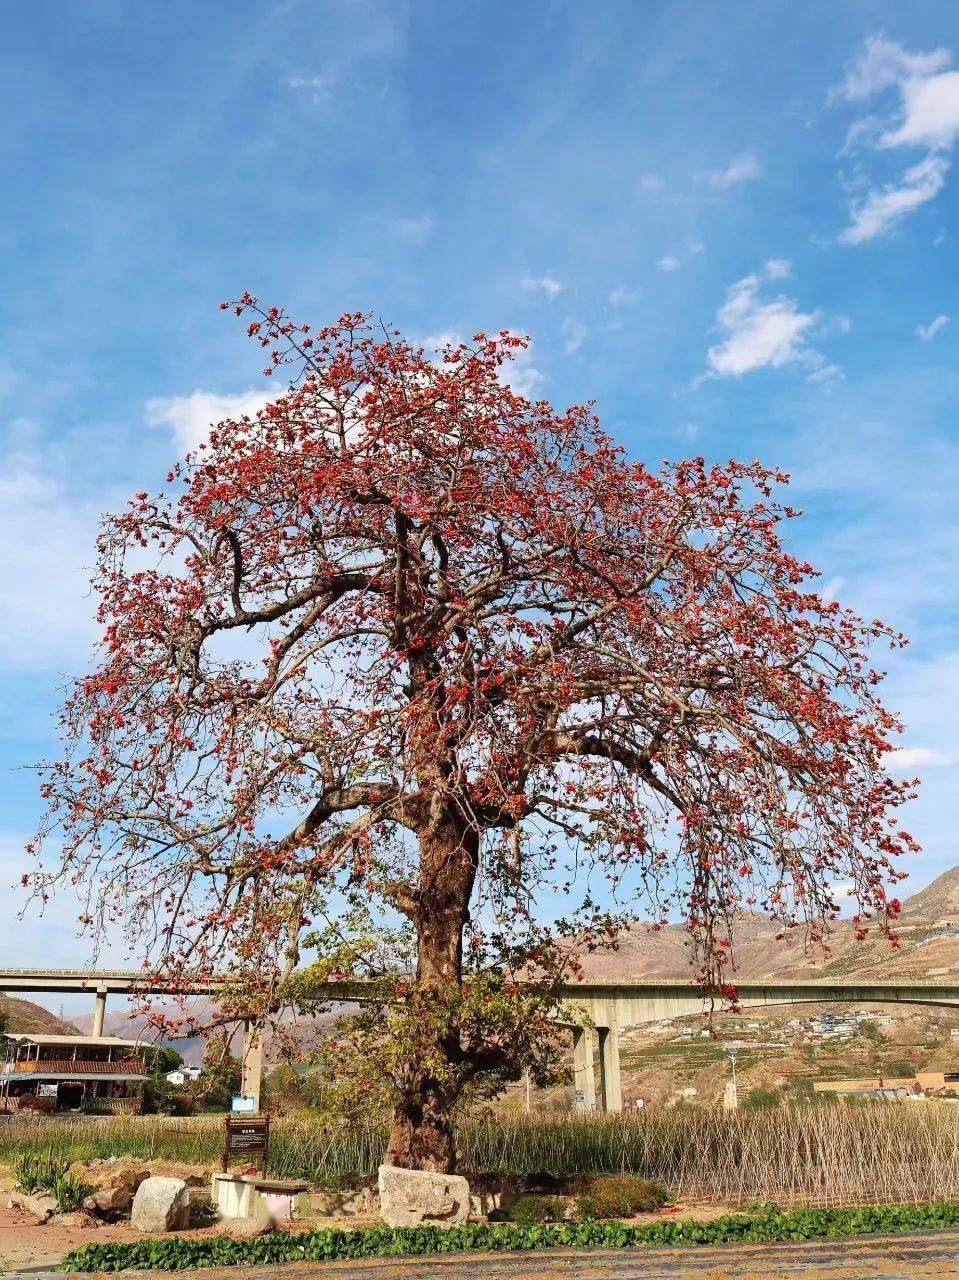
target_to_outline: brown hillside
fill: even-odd
[[[41,1032],[49,1034],[66,1034],[77,1033],[77,1029],[72,1023],[62,1020],[47,1009],[30,1001],[12,997],[0,995],[0,1022],[5,1023],[7,1030],[12,1033],[33,1032]]]
[[[883,980],[887,978],[959,980],[959,867],[950,869],[925,888],[904,901],[899,931],[901,940],[897,950],[879,935],[857,943],[852,926],[846,921],[838,923],[829,941],[828,955],[819,948],[807,948],[800,929],[784,939],[777,939],[778,927],[764,916],[741,914],[734,933],[736,976],[740,982],[798,978]],[[691,978],[691,960],[685,931],[679,926],[669,926],[654,934],[639,924],[622,936],[618,951],[585,957],[584,968],[586,980],[612,982],[659,978],[682,980]]]

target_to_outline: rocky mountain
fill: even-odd
[[[785,939],[777,939],[778,927],[765,916],[741,913],[734,934],[736,977],[740,982],[781,979],[850,980],[878,981],[889,978],[914,979],[955,977],[959,983],[959,866],[944,873],[932,883],[904,901],[899,925],[900,947],[894,948],[879,935],[857,943],[852,925],[845,921],[837,923],[825,954],[821,948],[807,948],[800,930]],[[615,982],[658,978],[690,979],[691,965],[687,938],[681,926],[669,926],[655,933],[638,924],[622,936],[617,951],[586,956],[584,966],[586,980]]]

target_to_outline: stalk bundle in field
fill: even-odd
[[[768,1199],[784,1205],[854,1206],[959,1200],[959,1107],[935,1104],[790,1106],[764,1111],[731,1113],[702,1107],[653,1110],[630,1116],[469,1120],[459,1127],[460,1166],[466,1173],[549,1174],[558,1175],[632,1173],[664,1184],[680,1199],[713,1199],[734,1205]],[[116,1117],[55,1122],[15,1118],[0,1123],[0,1161],[35,1150],[71,1161],[127,1154],[145,1159],[169,1159],[212,1165],[222,1149],[222,1118]],[[304,1116],[276,1118],[271,1132],[270,1168],[277,1176],[302,1177],[320,1183],[374,1175],[384,1153],[387,1136],[385,1127],[329,1124]]]

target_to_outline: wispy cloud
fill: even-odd
[[[588,334],[586,326],[577,320],[568,318],[563,321],[562,329],[564,337],[564,349],[567,354],[572,355],[578,353],[582,347]]]
[[[770,259],[761,272],[748,275],[729,287],[724,304],[717,313],[717,323],[725,335],[723,341],[709,348],[707,355],[708,376],[740,376],[766,367],[777,368],[796,363],[806,369],[807,377],[815,381],[825,381],[840,374],[841,370],[808,344],[808,337],[821,318],[818,311],[802,312],[796,300],[783,295],[765,300],[762,294],[765,282],[781,279],[788,264],[779,259]]]
[[[922,340],[928,342],[934,339],[939,332],[949,323],[949,317],[943,314],[939,314],[930,323],[925,325],[921,324],[916,327],[915,334]]]
[[[314,103],[319,104],[328,101],[331,97],[334,85],[333,77],[325,75],[313,75],[309,76],[291,76],[284,81],[286,87],[304,96]]]
[[[531,341],[527,347],[515,349],[511,357],[501,367],[499,373],[501,380],[518,394],[533,399],[547,380],[546,376],[534,362],[533,345]],[[442,353],[447,346],[470,345],[467,336],[454,329],[447,329],[418,337],[414,340],[428,352]]]
[[[750,153],[746,153],[736,158],[725,168],[707,171],[699,175],[699,180],[717,189],[726,189],[734,185],[755,180],[761,176],[761,167],[755,156]]]
[[[180,453],[184,454],[196,448],[207,438],[211,425],[226,420],[253,415],[277,395],[277,388],[271,391],[253,389],[233,395],[220,395],[198,389],[188,395],[154,398],[148,401],[145,408],[148,426],[171,429]]]
[[[541,293],[551,299],[557,296],[563,289],[563,284],[550,275],[546,274],[541,276],[525,275],[520,283],[524,291],[534,293]]]
[[[893,774],[911,775],[924,769],[949,767],[959,762],[959,752],[947,752],[928,747],[917,746],[917,747],[895,749],[885,759],[886,769]]]
[[[632,305],[637,302],[642,295],[642,290],[638,288],[632,288],[622,285],[618,285],[609,293],[608,300],[609,305],[617,308]]]
[[[505,383],[520,395],[534,399],[547,380],[545,375],[535,364],[531,347],[517,351],[512,359],[502,366],[500,375]]]
[[[906,170],[901,180],[870,190],[864,198],[851,208],[851,223],[839,233],[840,243],[855,245],[869,241],[889,230],[904,217],[937,196],[943,188],[950,161],[942,154],[931,153]]]
[[[788,278],[791,274],[791,264],[788,260],[782,259],[775,258],[767,260],[764,267],[763,273],[767,279],[771,280]]]
[[[431,235],[434,229],[434,219],[427,214],[419,217],[402,217],[394,219],[389,223],[389,228],[395,237],[407,243],[416,245],[424,243]]]
[[[656,265],[659,270],[666,273],[672,273],[681,269],[704,251],[704,245],[700,243],[693,243],[683,254],[667,254],[662,256],[657,260]]]
[[[884,115],[868,115],[853,122],[847,138],[847,152],[866,147],[878,152],[905,147],[925,149],[926,155],[906,168],[899,178],[871,186],[851,204],[849,224],[838,234],[841,244],[860,245],[888,232],[905,217],[937,197],[943,189],[951,163],[951,151],[959,132],[959,71],[949,69],[953,54],[943,47],[928,53],[914,53],[881,36],[872,36],[848,70],[845,80],[833,93],[831,98],[857,104],[884,94],[895,94],[895,106]]]
[[[102,491],[96,503],[76,501],[61,478],[41,457],[30,453],[7,454],[0,486],[0,541],[4,548],[4,571],[0,578],[0,611],[9,624],[0,629],[0,672],[72,668],[83,664],[95,637],[95,603],[88,588],[89,570],[95,559],[95,537],[101,509],[119,498]]]

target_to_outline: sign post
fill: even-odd
[[[269,1116],[249,1115],[251,1116],[226,1116],[225,1142],[222,1163],[222,1172],[227,1173],[231,1158],[244,1157],[248,1159],[252,1157],[257,1168],[262,1164],[262,1171],[265,1176],[267,1169],[270,1123]]]

